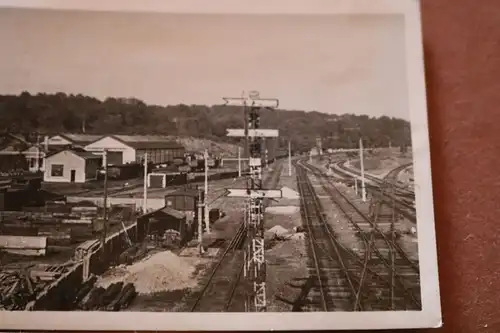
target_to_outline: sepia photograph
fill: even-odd
[[[322,1],[272,1],[267,4],[219,0],[208,3],[191,0],[183,3],[166,1],[155,11],[153,1],[133,5],[110,1],[91,7],[75,0],[59,8],[40,5],[22,8],[0,5],[0,275],[0,329],[172,329],[181,330],[338,329],[435,327],[441,324],[419,9],[419,1],[336,1],[324,7]]]

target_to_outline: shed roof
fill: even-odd
[[[169,207],[164,207],[159,210],[161,212],[174,217],[175,218],[179,219],[183,219],[187,216],[182,212]]]
[[[182,212],[166,206],[164,207],[149,213],[143,215],[143,217],[156,215],[156,214],[160,213],[161,214],[165,214],[173,217],[180,220],[185,219],[186,215]]]
[[[165,136],[151,136],[143,135],[145,136],[135,135],[113,135],[112,137],[135,149],[181,149],[185,147],[170,138]]]

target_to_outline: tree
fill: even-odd
[[[234,143],[237,139],[226,137],[226,128],[243,128],[243,113],[241,107],[218,105],[213,106],[184,104],[163,106],[147,104],[137,98],[118,98],[110,97],[102,101],[92,97],[81,95],[68,95],[64,93],[32,95],[28,92],[23,92],[19,95],[0,95],[0,132],[33,132],[46,133],[69,132],[85,132],[91,134],[154,134],[192,136]],[[322,136],[324,148],[340,148],[355,147],[361,132],[366,144],[376,147],[387,146],[391,142],[393,146],[411,145],[410,123],[405,120],[383,116],[378,118],[363,115],[359,116],[350,114],[335,115],[297,110],[261,110],[261,125],[267,128],[276,128],[280,130],[280,136],[287,139],[279,142],[283,145],[290,139],[298,150],[308,150],[316,144],[317,135]]]

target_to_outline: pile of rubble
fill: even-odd
[[[279,240],[281,241],[293,239],[294,240],[300,239],[304,239],[306,234],[305,235],[305,231],[302,226],[295,227],[291,230],[286,229],[279,225],[277,225],[267,230],[264,234],[264,237],[269,240]]]
[[[110,276],[102,276],[98,283],[99,286],[106,287],[118,282],[131,283],[136,287],[138,293],[143,295],[166,291],[189,288],[196,286],[197,282],[193,277],[196,271],[196,266],[184,258],[182,258],[169,251],[155,253],[155,254],[129,266],[121,265],[112,269]]]
[[[125,284],[122,282],[112,283],[106,288],[95,286],[97,279],[94,275],[86,282],[84,284],[75,298],[73,302],[73,308],[86,311],[118,311],[127,308],[134,299],[137,294],[134,284],[130,283]]]

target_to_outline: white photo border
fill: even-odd
[[[209,0],[22,0],[0,0],[0,7],[106,11],[135,12],[257,14],[316,14],[321,15],[344,14],[402,14],[405,18],[406,72],[412,133],[412,138],[418,231],[418,241],[421,287],[422,311],[353,312],[273,313],[211,313],[127,312],[88,312],[24,311],[14,312],[0,311],[0,330],[89,330],[194,331],[281,330],[312,330],[383,329],[440,327],[442,323],[439,289],[429,141],[420,12],[420,0]]]

